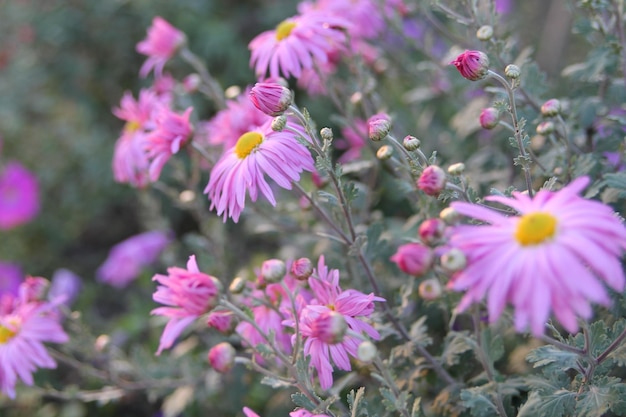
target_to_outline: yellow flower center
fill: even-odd
[[[556,230],[557,220],[553,215],[543,212],[536,212],[528,214],[522,216],[517,226],[517,229],[515,235],[516,240],[523,246],[534,245],[539,244],[550,238],[554,235]]]
[[[289,36],[292,31],[296,26],[296,22],[286,20],[282,22],[276,27],[276,38],[279,42]]]
[[[263,141],[263,135],[257,132],[248,132],[240,136],[235,146],[235,152],[237,156],[241,159],[245,158],[260,145]]]
[[[16,332],[8,328],[1,325],[0,326],[0,345],[7,343],[9,340],[15,336]]]
[[[128,121],[125,125],[124,130],[127,132],[131,133],[137,131],[141,126],[141,124],[139,122],[135,121]]]

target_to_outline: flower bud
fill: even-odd
[[[332,129],[328,127],[325,127],[320,130],[320,135],[324,142],[325,141],[332,141],[334,136],[333,133]]]
[[[328,310],[320,314],[311,324],[311,330],[312,334],[325,344],[334,344],[339,343],[343,340],[348,328],[345,318],[342,314],[332,310]]]
[[[193,73],[185,77],[182,82],[183,88],[186,93],[191,93],[196,92],[202,83],[202,80],[199,74]]]
[[[403,146],[406,150],[410,151],[414,151],[420,148],[421,144],[420,140],[413,136],[409,135],[407,135],[403,140]]]
[[[393,154],[393,149],[391,146],[387,145],[382,145],[377,151],[376,155],[378,159],[382,160],[386,160],[390,158]]]
[[[499,113],[497,109],[492,107],[488,107],[483,109],[479,117],[479,121],[482,128],[487,129],[491,129],[495,128],[498,124],[499,120]]]
[[[292,102],[293,96],[291,90],[284,86],[275,82],[262,82],[256,83],[250,92],[250,98],[256,108],[268,115],[273,117],[281,115],[288,109]]]
[[[287,123],[287,118],[283,115],[279,115],[272,120],[271,127],[272,130],[278,132],[282,131],[285,127]]]
[[[430,245],[434,245],[438,243],[442,238],[444,234],[446,228],[446,224],[442,219],[436,218],[431,218],[422,222],[419,227],[418,232],[420,238],[425,244]]]
[[[395,254],[390,259],[397,264],[400,270],[410,275],[416,276],[420,276],[427,272],[433,264],[434,258],[433,252],[430,248],[419,243],[409,243],[400,246]]]
[[[242,293],[246,286],[246,280],[240,277],[235,277],[232,281],[229,287],[229,291],[233,294],[238,294]]]
[[[442,268],[448,272],[455,272],[464,269],[467,263],[466,256],[461,250],[456,248],[452,248],[441,256],[440,261]]]
[[[487,41],[491,39],[493,35],[493,27],[488,25],[483,25],[477,30],[476,35],[477,38],[482,41]]]
[[[50,282],[45,278],[41,277],[37,277],[27,276],[24,282],[20,285],[19,290],[19,295],[21,299],[27,302],[36,302],[44,300],[50,285]]]
[[[285,264],[282,260],[276,259],[271,259],[264,261],[261,267],[261,276],[265,283],[274,283],[278,282],[283,279],[286,273],[286,268]]]
[[[357,357],[361,362],[369,363],[373,361],[376,357],[378,352],[376,346],[370,341],[367,340],[360,343],[357,350]]]
[[[458,176],[464,173],[465,169],[465,167],[464,163],[457,163],[450,165],[448,168],[448,173],[451,175]]]
[[[391,119],[387,114],[383,113],[378,113],[368,119],[367,123],[368,127],[368,134],[370,139],[374,141],[379,141],[387,137],[391,129]]]
[[[441,211],[439,216],[445,223],[449,225],[453,225],[457,223],[460,219],[460,215],[457,211],[450,207],[447,207]]]
[[[233,317],[233,312],[226,310],[215,310],[208,314],[207,321],[207,325],[209,328],[213,328],[224,334],[230,334],[234,329],[235,321]]]
[[[462,53],[454,60],[450,64],[455,66],[463,77],[471,81],[476,81],[486,78],[489,68],[489,60],[486,54],[480,51],[468,50]]]
[[[440,297],[442,292],[442,287],[438,279],[434,278],[430,278],[425,280],[421,282],[418,288],[418,292],[421,297],[426,300],[432,300],[436,299]]]
[[[303,281],[308,279],[312,275],[314,267],[312,261],[308,258],[301,258],[294,261],[291,265],[291,275],[297,279]]]
[[[549,121],[544,121],[538,124],[536,130],[537,134],[544,136],[554,132],[555,130],[555,126],[553,122],[548,120]]]
[[[559,100],[555,99],[550,99],[545,102],[541,107],[541,114],[545,117],[553,117],[559,115],[561,111],[561,105]]]
[[[221,373],[225,373],[231,370],[235,363],[236,352],[234,348],[231,344],[226,342],[223,342],[216,345],[211,348],[208,354],[208,360],[211,366],[217,371]]]
[[[434,165],[430,165],[424,169],[417,182],[418,188],[428,195],[433,196],[438,196],[445,187],[446,181],[446,173],[438,166]]]
[[[520,68],[516,65],[512,64],[510,64],[505,67],[505,76],[511,79],[515,80],[520,78],[521,72]]]

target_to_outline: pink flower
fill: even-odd
[[[486,77],[489,69],[489,60],[486,54],[480,51],[467,50],[462,53],[454,60],[450,64],[456,67],[463,77],[471,81],[477,81]]]
[[[18,289],[20,285],[24,278],[24,275],[21,268],[18,264],[6,262],[0,262],[0,300],[4,294],[15,296],[18,294]]]
[[[243,407],[243,411],[246,417],[260,417],[259,415],[249,408],[247,407]]]
[[[43,342],[64,343],[68,341],[68,337],[59,324],[55,304],[44,302],[24,302],[16,298],[12,307],[8,308],[9,304],[3,304],[4,308],[0,313],[0,390],[11,398],[15,398],[15,386],[19,377],[27,385],[32,385],[34,381],[32,375],[38,368],[56,368],[56,363],[46,350]]]
[[[73,272],[67,269],[57,269],[52,276],[51,283],[47,296],[49,301],[56,301],[69,306],[79,294],[81,287],[81,278]]]
[[[379,36],[383,29],[385,29],[385,19],[381,9],[375,0],[320,0],[313,2],[300,2],[298,9],[300,13],[324,12],[334,16],[349,16],[351,24],[346,28],[349,34],[351,39],[370,39]]]
[[[168,275],[155,274],[153,280],[160,283],[153,297],[154,301],[169,306],[153,309],[151,314],[169,317],[169,321],[165,327],[161,337],[157,355],[161,353],[163,349],[167,349],[171,347],[176,339],[186,327],[200,316],[210,311],[218,304],[221,285],[218,279],[205,273],[200,272],[196,262],[195,255],[191,255],[187,264],[187,269],[176,267],[168,267]]]
[[[443,237],[446,229],[446,224],[442,219],[438,218],[431,218],[424,220],[420,225],[418,229],[418,234],[420,238],[425,244],[430,245],[434,245],[438,243]]]
[[[356,119],[353,126],[346,126],[341,129],[343,140],[341,139],[337,140],[335,147],[341,150],[346,150],[337,161],[341,163],[344,163],[356,160],[360,158],[364,147],[367,145],[368,131],[368,126],[366,121],[360,119]]]
[[[316,369],[322,389],[329,389],[332,385],[333,362],[340,370],[351,370],[349,355],[356,358],[360,339],[351,334],[346,334],[338,343],[330,343],[332,338],[327,337],[335,330],[329,328],[330,324],[335,326],[330,311],[341,314],[350,331],[359,334],[364,334],[376,340],[380,338],[379,334],[370,324],[365,321],[374,311],[374,301],[386,301],[372,293],[367,295],[358,291],[350,289],[343,291],[339,285],[339,270],[329,270],[325,264],[323,255],[318,262],[318,266],[315,274],[309,278],[309,284],[315,298],[302,309],[299,316],[300,322],[300,331],[304,339],[304,355],[311,355],[311,366]]]
[[[275,30],[266,31],[254,38],[249,44],[251,55],[250,65],[254,66],[257,77],[262,78],[269,72],[270,77],[278,77],[282,74],[286,78],[292,76],[299,78],[303,69],[312,69],[315,63],[325,64],[328,60],[328,54],[342,45],[345,41],[345,34],[340,30],[350,26],[347,21],[331,14],[320,12],[308,12],[285,20],[278,25]]]
[[[245,133],[238,140],[235,146],[227,151],[216,164],[211,173],[209,182],[204,191],[211,201],[211,209],[216,208],[218,216],[223,214],[224,221],[230,216],[236,223],[245,205],[246,193],[249,193],[251,201],[256,201],[260,191],[274,207],[276,202],[273,192],[264,176],[267,175],[282,188],[291,189],[291,182],[299,180],[301,171],[314,171],[314,166],[312,156],[306,147],[297,141],[293,132],[289,130],[278,132],[271,130],[271,119],[259,129]]]
[[[626,246],[626,228],[609,207],[598,202],[582,198],[578,195],[590,181],[582,176],[557,192],[543,190],[538,192],[533,199],[521,193],[514,193],[512,198],[493,196],[485,198],[510,207],[519,214],[508,216],[478,205],[456,202],[451,205],[458,213],[489,223],[485,225],[462,225],[455,228],[449,243],[462,250],[467,258],[467,267],[458,273],[448,285],[453,290],[466,291],[458,307],[461,312],[471,304],[486,298],[490,321],[496,321],[508,302],[513,305],[515,329],[521,332],[529,327],[533,335],[542,335],[551,310],[564,328],[571,332],[578,330],[577,316],[589,321],[592,315],[591,302],[607,305],[610,301],[602,282],[620,293],[624,288],[624,278],[620,258]]]
[[[14,161],[9,161],[4,167],[0,167],[0,230],[8,230],[26,223],[32,220],[39,212],[40,207],[39,194],[39,187],[36,177],[19,163]]]
[[[398,268],[409,275],[420,276],[426,273],[431,267],[434,260],[434,256],[433,252],[430,248],[419,243],[406,243],[408,244],[401,245],[396,252],[390,259],[397,264]]]
[[[96,272],[98,279],[117,288],[122,288],[126,286],[138,276],[144,268],[154,263],[162,252],[171,241],[170,233],[162,231],[149,231],[131,237],[117,244],[111,249],[105,262],[100,266]]]
[[[438,196],[445,187],[446,183],[446,174],[444,170],[438,166],[434,165],[430,165],[423,170],[417,182],[418,188],[428,195],[431,196]]]
[[[231,370],[235,363],[236,352],[234,348],[229,342],[223,342],[216,345],[211,348],[208,354],[208,360],[211,366],[217,371],[221,373],[225,373]]]
[[[186,38],[184,34],[162,18],[160,17],[155,17],[147,32],[147,38],[143,40],[136,45],[136,51],[149,57],[141,67],[140,72],[141,77],[146,77],[153,68],[157,77],[161,76],[165,64],[185,42]]]
[[[210,328],[214,328],[222,333],[229,333],[233,330],[234,326],[234,322],[233,313],[227,310],[214,310],[208,315],[207,320],[207,326]]]
[[[479,119],[480,124],[482,128],[487,129],[491,129],[495,128],[498,124],[499,120],[499,114],[498,110],[492,107],[488,107],[483,109],[480,114]]]
[[[275,82],[262,82],[256,84],[251,90],[249,95],[250,99],[256,108],[268,115],[273,117],[281,115],[288,109],[291,104],[293,99],[293,95],[290,89],[282,85]]]
[[[192,107],[187,108],[182,115],[176,113],[168,108],[163,106],[159,110],[155,119],[155,130],[150,133],[146,138],[145,146],[148,158],[150,160],[149,177],[152,182],[157,181],[161,173],[163,167],[171,157],[179,151],[182,145],[186,143],[193,133],[193,129],[189,121],[190,115],[193,110]]]

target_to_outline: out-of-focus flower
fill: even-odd
[[[24,275],[21,268],[18,264],[6,262],[0,262],[0,299],[5,294],[9,294],[15,297],[18,293],[18,289],[20,285],[24,278]]]
[[[153,300],[166,306],[153,309],[151,314],[164,316],[170,318],[163,331],[156,354],[159,355],[163,349],[169,349],[177,338],[187,326],[199,317],[213,309],[219,301],[219,296],[221,289],[221,285],[218,279],[205,273],[200,272],[196,262],[195,255],[191,255],[187,264],[187,269],[176,267],[168,267],[168,275],[155,274],[153,280],[160,284],[153,296]]]
[[[68,337],[59,324],[55,304],[41,301],[26,301],[16,297],[13,303],[3,303],[3,308],[0,312],[0,391],[11,398],[15,398],[15,386],[19,378],[27,385],[33,385],[33,373],[39,368],[56,368],[56,363],[46,350],[43,342],[62,343],[68,342]],[[19,292],[25,293],[29,290],[19,288]]]
[[[431,218],[426,220],[421,223],[418,229],[418,234],[420,238],[425,244],[432,245],[437,244],[442,238],[446,229],[446,224],[442,219],[438,218]]]
[[[274,283],[278,282],[283,279],[286,273],[286,267],[285,263],[281,260],[277,259],[270,259],[262,262],[260,278],[265,283]]]
[[[155,118],[155,130],[150,133],[146,138],[145,146],[148,158],[150,162],[149,171],[149,177],[152,182],[156,181],[159,177],[163,167],[171,157],[179,151],[181,147],[190,139],[193,132],[193,128],[189,120],[191,112],[194,111],[192,107],[187,108],[183,114],[178,114],[163,105],[159,110]]]
[[[345,150],[345,151],[339,158],[337,162],[344,163],[359,159],[362,154],[363,148],[367,146],[368,130],[368,126],[366,120],[355,119],[352,126],[346,126],[341,129],[342,138],[339,138],[334,144],[336,149]]]
[[[99,280],[118,288],[122,288],[126,286],[138,276],[144,268],[155,262],[161,253],[171,241],[170,233],[163,231],[149,231],[131,237],[117,244],[110,250],[107,258],[103,264],[99,267],[96,273]]]
[[[221,373],[225,373],[230,371],[235,364],[235,360],[236,352],[234,348],[229,342],[223,342],[216,345],[211,348],[208,354],[208,360],[211,366],[217,371]]]
[[[50,282],[46,278],[40,277],[27,276],[24,281],[20,285],[18,295],[19,299],[24,303],[34,302],[37,303],[43,301],[50,286]]]
[[[427,272],[433,264],[434,256],[432,249],[419,243],[407,243],[399,247],[394,255],[390,259],[397,264],[398,268],[409,275],[420,276]]]
[[[303,69],[310,69],[317,63],[325,64],[328,60],[329,53],[338,48],[345,42],[346,37],[342,30],[349,26],[348,22],[342,18],[323,12],[312,11],[304,14],[294,16],[283,21],[273,30],[266,31],[260,34],[249,43],[251,54],[250,65],[254,67],[257,77],[262,78],[269,72],[269,77],[278,77],[282,75],[286,78],[292,76],[299,78]]]
[[[210,328],[214,328],[220,332],[227,334],[231,332],[234,328],[235,321],[232,312],[228,310],[215,310],[210,312],[207,318],[207,326]]]
[[[482,128],[487,129],[493,129],[498,125],[499,121],[499,114],[498,110],[492,107],[488,107],[483,109],[480,114],[479,119],[480,124]]]
[[[547,117],[553,117],[558,115],[561,111],[561,102],[557,99],[550,99],[542,104],[541,108],[541,112],[542,116]]]
[[[4,167],[0,167],[0,230],[8,230],[31,221],[40,211],[39,188],[36,177],[28,170],[19,163],[14,161],[9,161]]]
[[[268,115],[274,117],[281,115],[288,109],[291,104],[293,99],[293,95],[290,89],[276,82],[261,82],[256,84],[250,91],[249,95],[250,99],[256,108]]]
[[[440,283],[438,279],[434,278],[430,278],[421,282],[418,287],[418,292],[421,297],[426,300],[434,300],[440,297],[442,292],[442,288]]]
[[[438,166],[434,165],[430,165],[424,169],[419,178],[417,182],[418,188],[428,195],[433,196],[438,196],[445,187],[446,183],[446,174],[444,170]]]
[[[314,171],[313,159],[307,148],[296,140],[294,131],[286,130],[279,132],[271,130],[271,120],[257,130],[244,133],[239,139],[234,147],[230,149],[222,156],[213,169],[207,186],[204,191],[211,201],[211,209],[216,208],[218,216],[223,214],[224,222],[230,216],[236,223],[245,205],[246,193],[249,193],[251,201],[256,201],[261,192],[274,207],[276,202],[273,192],[265,177],[267,175],[282,188],[291,189],[293,182],[299,181],[301,171]]]
[[[305,280],[309,278],[313,272],[314,268],[312,263],[309,258],[299,258],[291,264],[290,272],[292,276],[299,280]]]
[[[480,51],[466,50],[466,51],[457,56],[458,57],[449,64],[454,65],[463,77],[471,81],[477,81],[486,77],[489,69],[489,60],[486,54]]]
[[[456,227],[450,239],[450,244],[462,250],[467,257],[467,267],[455,275],[448,285],[452,289],[466,292],[457,308],[462,311],[472,304],[486,298],[489,317],[492,322],[499,317],[508,302],[514,307],[514,324],[518,332],[529,328],[534,335],[542,335],[551,311],[567,331],[574,332],[578,329],[577,317],[589,320],[592,315],[591,302],[607,305],[610,300],[602,282],[618,292],[623,291],[625,282],[620,259],[626,247],[626,228],[609,207],[596,201],[584,199],[578,195],[590,181],[582,176],[557,192],[541,190],[532,198],[520,193],[514,193],[512,198],[493,196],[485,198],[513,208],[519,215],[506,216],[494,210],[473,204],[456,202],[451,206],[460,213],[487,223],[487,225],[461,225]]]
[[[69,306],[79,294],[82,285],[80,277],[73,272],[67,269],[57,269],[53,274],[50,287],[48,291],[48,300],[53,301],[57,300]]]
[[[141,77],[145,77],[154,69],[155,74],[158,78],[162,75],[163,69],[166,63],[186,41],[185,34],[173,26],[162,18],[157,16],[153,20],[152,24],[147,31],[147,38],[143,40],[136,45],[136,51],[149,57],[141,67],[140,72]]]

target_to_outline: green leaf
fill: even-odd
[[[427,316],[422,316],[416,321],[412,324],[408,334],[411,336],[411,342],[416,345],[427,346],[432,344],[432,338],[427,334],[428,329],[425,323]]]
[[[615,384],[611,386],[611,392],[613,399],[609,406],[612,412],[620,416],[626,416],[626,384],[620,382]]]
[[[543,396],[536,391],[531,392],[525,404],[519,409],[517,417],[534,417],[541,416],[560,417],[566,415],[571,415],[575,406],[576,393],[566,390],[558,390],[552,394]]]
[[[500,334],[493,334],[491,327],[487,327],[481,332],[482,344],[484,347],[485,352],[492,363],[493,363],[500,359],[504,354],[504,346],[502,338]]]
[[[261,384],[267,385],[271,387],[276,389],[288,387],[292,387],[294,385],[293,384],[283,380],[281,380],[277,378],[266,376],[264,376],[260,382],[261,382]]]
[[[577,362],[580,357],[577,353],[565,351],[551,345],[546,345],[532,350],[526,357],[527,360],[532,363],[534,368],[542,368],[544,374],[547,374],[555,372],[563,372],[572,369],[577,369]]]
[[[384,405],[385,409],[391,412],[397,411],[396,402],[396,401],[392,392],[389,388],[383,387],[382,386],[379,390],[382,396],[381,399],[383,405]]]
[[[613,396],[610,387],[605,386],[601,387],[592,385],[587,388],[589,389],[580,394],[575,408],[577,417],[600,417],[609,410]]]
[[[347,396],[347,400],[349,408],[351,412],[351,417],[369,416],[367,408],[367,402],[364,398],[365,388],[361,386],[356,393],[352,389]]]
[[[421,406],[421,397],[417,397],[414,401],[411,412],[411,417],[424,417],[424,413]]]
[[[444,363],[449,366],[455,365],[459,363],[461,354],[473,349],[473,345],[469,343],[469,338],[466,334],[459,332],[450,332],[446,337],[444,349],[441,358]]]
[[[484,394],[482,386],[462,390],[460,397],[465,407],[468,408],[472,416],[477,417],[491,417],[497,414],[497,409],[493,402]]]
[[[292,402],[296,405],[296,406],[304,408],[309,411],[313,411],[316,407],[314,403],[306,396],[302,393],[298,392],[291,395]]]

